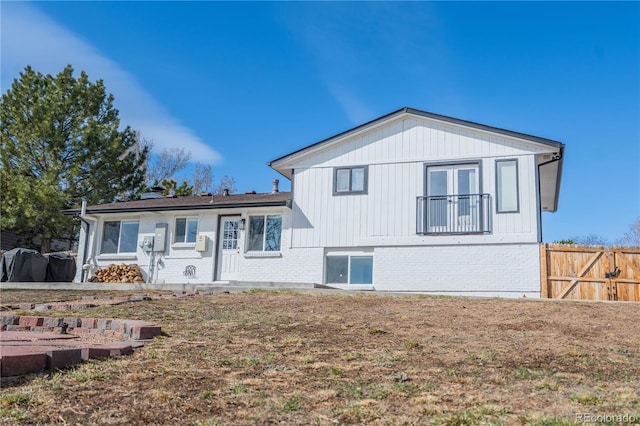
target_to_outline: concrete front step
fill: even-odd
[[[216,282],[208,284],[200,284],[195,289],[200,292],[215,291],[245,291],[253,289],[284,290],[310,290],[318,287],[318,285],[310,283],[297,283],[275,282],[234,281],[229,281],[227,282]]]
[[[129,291],[160,291],[164,290],[173,291],[193,291],[201,289],[212,290],[233,291],[233,289],[239,289],[244,290],[253,288],[260,289],[294,289],[299,290],[319,288],[330,288],[321,284],[305,283],[269,282],[237,281],[219,281],[210,283],[164,283],[160,284],[148,283],[135,284],[131,283],[60,283],[38,282],[4,282],[0,284],[0,289],[32,289],[55,290],[88,290],[95,291],[106,290]],[[39,306],[40,310],[48,310],[49,307],[44,304]]]

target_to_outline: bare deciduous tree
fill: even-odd
[[[192,157],[191,153],[183,148],[174,147],[170,149],[164,149],[159,156],[153,156],[153,160],[148,161],[146,180],[148,186],[153,186],[160,185],[171,180],[175,180],[175,174],[180,171],[186,168]],[[184,180],[180,186],[171,186],[171,189],[175,189],[180,188],[180,196],[210,192],[214,194],[222,194],[226,188],[232,194],[236,192],[236,185],[235,178],[227,175],[223,176],[220,181],[216,184],[211,165],[204,165],[200,163],[196,163],[194,168],[192,177]],[[150,151],[153,147],[153,143],[149,141],[143,141],[144,145]],[[186,190],[191,190],[191,194],[186,194]]]
[[[192,158],[192,154],[183,147],[182,148],[174,147],[169,149],[165,148],[160,154],[149,161],[147,166],[146,179],[147,182],[160,182],[164,179],[169,179],[175,176],[177,172],[184,169]],[[150,149],[153,145],[153,142],[146,142]]]
[[[222,194],[226,188],[230,194],[234,194],[237,191],[236,186],[235,178],[227,175],[224,175],[214,189],[214,194]]]
[[[640,217],[638,217],[635,222],[629,225],[629,229],[617,243],[621,245],[634,246],[640,246]]]
[[[585,235],[572,237],[571,240],[573,240],[575,244],[581,245],[596,246],[604,246],[609,245],[609,242],[606,238],[594,233],[590,233]]]
[[[199,163],[196,163],[193,178],[193,188],[194,194],[197,194],[205,192],[209,192],[212,190],[213,182],[213,178],[212,169],[211,165],[203,165]]]

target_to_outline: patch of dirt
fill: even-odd
[[[640,308],[639,304],[548,301],[330,294],[261,291],[145,301],[129,305],[103,306],[72,313],[77,316],[138,318],[161,326],[165,333],[131,355],[113,360],[89,362],[64,372],[28,377],[0,390],[0,420],[7,424],[329,424],[333,423],[354,424],[573,424],[577,413],[633,416],[640,422]],[[13,303],[34,302],[31,295],[12,292]],[[68,293],[68,301],[90,293]],[[46,301],[46,291],[38,294]]]

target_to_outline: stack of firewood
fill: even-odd
[[[130,265],[122,264],[118,265],[112,264],[107,267],[99,270],[94,273],[93,277],[88,280],[91,282],[120,283],[144,283],[144,281],[139,266],[134,264]]]

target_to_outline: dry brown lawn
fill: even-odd
[[[160,325],[165,333],[128,357],[83,363],[70,370],[27,377],[6,385],[0,392],[0,424],[182,424],[187,425],[270,424],[445,424],[454,425],[507,424],[574,425],[577,412],[608,417],[609,424],[640,422],[640,306],[636,304],[424,297],[252,291],[151,301],[77,311],[79,316],[143,319]],[[1,304],[77,299],[90,293],[3,291]]]

